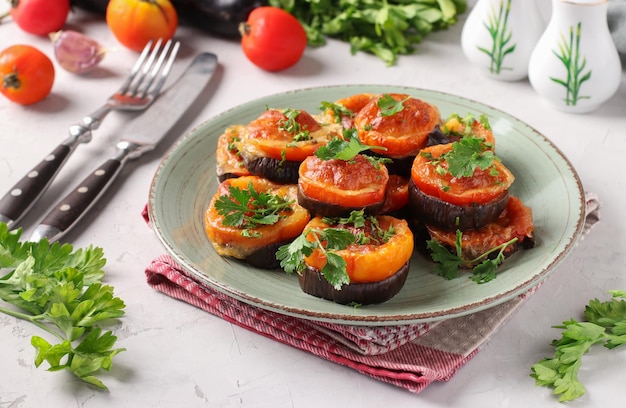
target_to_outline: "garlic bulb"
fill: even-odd
[[[71,72],[79,74],[87,73],[97,66],[104,57],[106,52],[98,42],[91,38],[81,33],[75,31],[67,30],[52,33],[49,35],[54,47],[54,54],[61,67]]]

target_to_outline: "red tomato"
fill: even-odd
[[[150,40],[156,41],[161,37],[165,42],[173,37],[178,26],[178,16],[171,0],[109,0],[106,12],[106,21],[111,31],[121,44],[132,50],[141,51]]]
[[[0,92],[12,101],[24,105],[29,105],[43,100],[51,91],[55,76],[55,72],[53,64],[50,58],[34,47],[27,45],[14,45],[0,52]]]
[[[242,48],[244,53],[251,62],[263,69],[269,71],[279,71],[295,65],[301,58],[307,44],[307,36],[302,24],[292,15],[286,11],[277,7],[265,6],[254,9],[250,14],[246,22],[242,23],[239,28],[242,36]]]
[[[27,33],[44,36],[61,29],[64,25],[67,19],[70,8],[70,0],[11,0],[12,8],[10,11],[12,18],[21,29]]]

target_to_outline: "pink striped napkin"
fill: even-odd
[[[353,369],[378,380],[418,393],[434,381],[448,381],[468,361],[477,354],[480,349],[538,287],[533,288],[528,292],[487,310],[468,315],[435,322],[392,326],[355,326],[313,321],[269,311],[237,300],[198,282],[168,255],[161,255],[152,261],[145,271],[149,285],[160,292],[200,308],[227,321],[283,343]],[[595,194],[587,194],[587,215],[583,238],[598,220],[599,203]],[[144,208],[144,218],[148,214]]]

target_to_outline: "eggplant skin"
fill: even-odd
[[[267,1],[261,0],[171,0],[177,12],[181,23],[192,26],[221,37],[232,39],[240,39],[239,24],[246,21],[252,10],[263,5],[267,5]],[[71,0],[71,6],[79,8],[99,14],[105,15],[109,0]]]
[[[371,304],[379,304],[389,300],[399,293],[406,281],[410,269],[408,261],[395,274],[384,280],[379,282],[363,283],[352,283],[345,285],[339,290],[335,289],[324,277],[321,272],[314,268],[308,267],[299,276],[299,283],[302,291],[310,295],[332,301],[336,303],[345,305],[352,304],[366,305]]]
[[[297,184],[299,176],[298,172],[301,162],[280,160],[268,157],[261,157],[251,160],[246,160],[244,156],[244,163],[249,172],[254,175],[265,178],[276,183],[285,184]]]
[[[491,202],[486,204],[473,204],[462,206],[449,203],[423,193],[419,189],[411,179],[408,186],[409,195],[409,202],[410,210],[420,223],[427,225],[431,225],[448,230],[454,230],[458,229],[462,231],[481,228],[498,218],[507,205],[510,195],[508,190]]]
[[[304,194],[299,185],[298,187],[297,196],[298,204],[308,210],[313,215],[317,215],[325,217],[348,217],[352,211],[359,211],[363,210],[366,214],[375,215],[379,213],[384,204],[384,200],[380,202],[363,207],[345,207],[337,204],[325,202],[312,198]]]

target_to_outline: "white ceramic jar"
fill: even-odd
[[[608,0],[552,0],[552,14],[547,27],[532,53],[529,65],[529,81],[538,94],[544,98],[552,107],[565,112],[574,113],[585,113],[593,111],[613,96],[619,87],[621,80],[621,64],[617,50],[608,28],[607,18]]]
[[[536,5],[535,0],[479,0],[470,12],[462,28],[461,41],[462,50],[467,59],[489,77],[510,82],[527,78],[529,57],[545,28],[545,24],[540,12]]]

